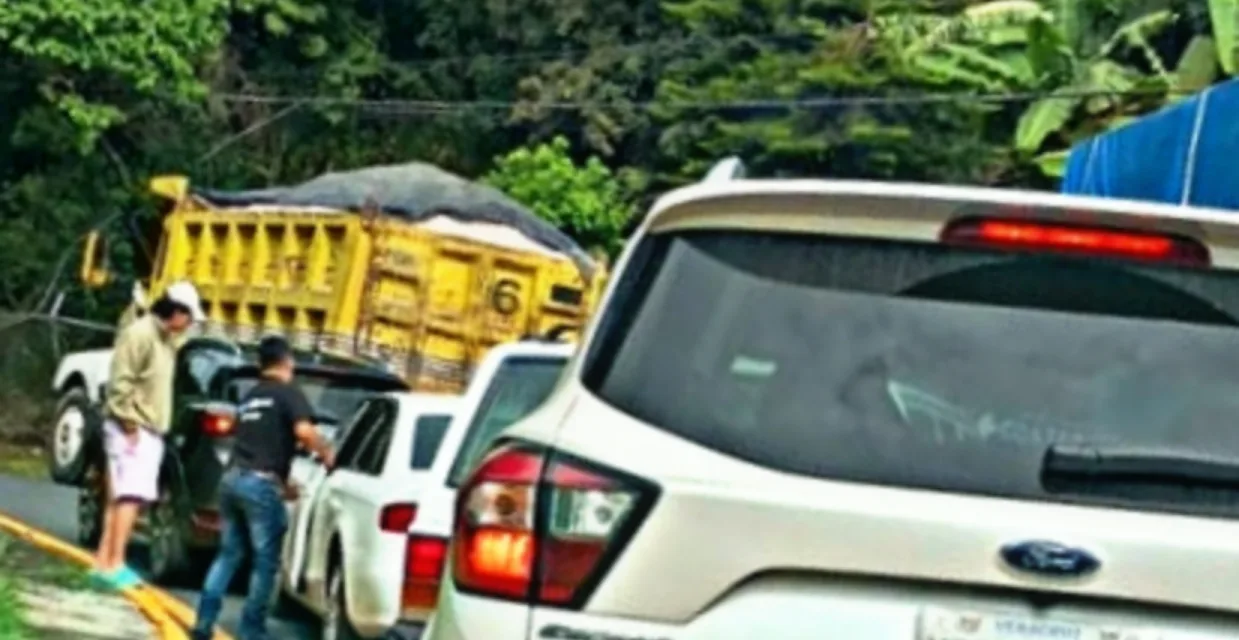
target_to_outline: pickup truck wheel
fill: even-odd
[[[96,549],[102,536],[103,516],[107,498],[107,485],[106,470],[102,462],[97,461],[87,465],[78,495],[77,514],[77,536],[79,545],[89,549]]]
[[[83,479],[87,460],[86,451],[93,438],[101,430],[101,420],[98,412],[91,404],[85,390],[75,386],[63,395],[58,404],[55,421],[49,438],[48,457],[50,475],[54,481],[61,484],[78,485]]]
[[[365,640],[356,630],[348,617],[343,568],[338,568],[332,575],[329,590],[327,608],[323,619],[322,630],[322,640]]]
[[[173,504],[172,500],[165,498],[150,506],[146,531],[148,539],[148,564],[149,578],[153,583],[175,587],[182,580],[188,580],[190,571],[193,564],[189,548],[186,542],[185,530]]]

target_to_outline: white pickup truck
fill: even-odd
[[[75,485],[81,482],[85,468],[85,441],[97,431],[91,423],[99,420],[102,401],[112,359],[112,349],[98,349],[68,354],[60,361],[52,382],[52,389],[58,399],[56,413],[50,437],[48,459],[51,476],[57,483]]]
[[[97,433],[102,419],[101,408],[114,352],[111,348],[80,351],[68,354],[61,359],[52,380],[52,392],[58,400],[53,427],[49,435],[48,459],[49,473],[54,481],[61,484],[80,485],[86,472],[86,440]],[[147,307],[148,294],[141,284],[135,282],[130,306],[119,320],[118,326],[123,327],[143,313]]]

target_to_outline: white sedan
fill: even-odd
[[[290,506],[290,528],[284,546],[279,583],[277,609],[293,599],[323,618],[323,638],[379,638],[406,619],[406,612],[419,615],[425,604],[417,601],[425,592],[423,574],[430,574],[436,587],[447,545],[446,537],[409,536],[410,529],[417,518],[419,497],[427,482],[427,475],[459,402],[455,396],[402,393],[391,393],[369,400],[341,431],[337,441],[336,468],[329,473],[313,459],[300,458],[293,467],[292,480],[302,488],[301,498]]]

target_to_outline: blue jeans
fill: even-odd
[[[196,623],[193,632],[195,638],[209,638],[218,619],[226,592],[248,549],[252,550],[252,573],[238,635],[239,640],[267,640],[266,618],[279,567],[283,537],[288,527],[287,514],[280,488],[274,480],[244,470],[230,469],[225,474],[221,484],[219,507],[223,523],[220,549],[207,575],[198,606]]]

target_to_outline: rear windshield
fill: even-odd
[[[490,383],[469,426],[448,479],[449,486],[457,487],[461,483],[500,433],[509,426],[529,414],[547,399],[567,362],[566,358],[541,356],[537,357],[515,357],[504,361],[497,370]]]
[[[585,384],[601,398],[630,415],[712,449],[774,469],[815,477],[936,490],[1027,498],[1110,503],[1169,510],[1237,512],[1239,497],[1186,486],[1049,486],[1042,477],[1043,459],[1052,445],[1206,453],[1239,462],[1239,331],[1239,283],[1231,272],[1164,268],[1142,264],[969,250],[932,245],[746,232],[696,232],[649,237],[626,273],[587,364]]]
[[[294,382],[306,396],[316,414],[316,421],[337,424],[355,414],[364,401],[379,393],[405,389],[399,382],[364,376],[313,374],[297,374]],[[258,374],[235,376],[230,382],[229,399],[235,401],[242,399],[258,382]]]

